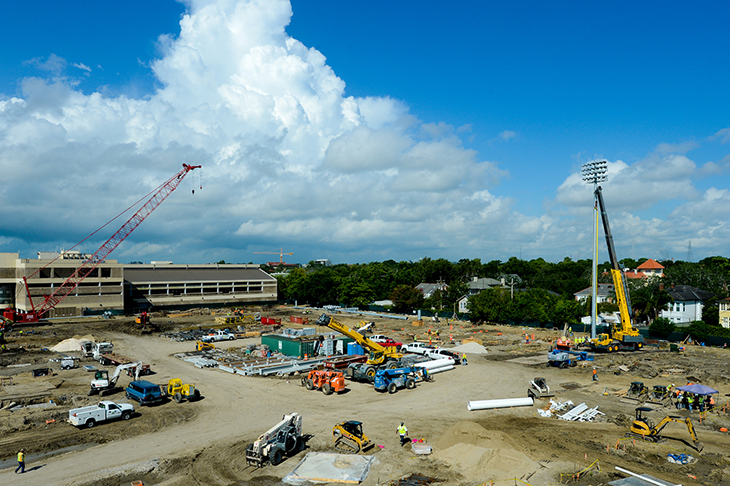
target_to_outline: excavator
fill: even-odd
[[[374,376],[378,369],[388,368],[393,370],[399,366],[404,355],[397,350],[395,346],[383,346],[373,341],[354,330],[338,322],[335,319],[322,313],[316,322],[317,325],[326,326],[352,339],[370,352],[369,359],[363,365],[358,365],[367,376]]]
[[[142,369],[142,361],[128,363],[117,366],[111,378],[110,379],[107,370],[96,370],[94,379],[91,382],[91,387],[88,393],[89,397],[99,392],[100,396],[104,396],[106,392],[114,390],[122,371],[130,369],[134,369],[134,380],[138,380]]]
[[[698,439],[691,420],[689,417],[667,416],[656,425],[647,417],[643,413],[652,411],[652,409],[647,407],[639,407],[635,409],[636,411],[636,419],[631,423],[630,432],[626,434],[626,437],[635,437],[656,442],[663,440],[665,438],[659,434],[665,426],[671,422],[685,423],[686,424],[694,445],[693,446],[698,452],[702,450],[704,446]]]
[[[644,338],[632,324],[632,312],[626,279],[621,266],[617,258],[608,218],[602,194],[602,189],[599,185],[594,193],[600,208],[611,267],[611,273],[614,285],[616,300],[620,313],[620,324],[613,324],[608,333],[603,333],[592,339],[588,340],[587,345],[594,351],[614,352],[621,350],[633,351],[641,349],[644,345]]]

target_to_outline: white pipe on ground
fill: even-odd
[[[661,483],[657,481],[650,479],[644,477],[632,472],[617,466],[615,466],[615,469],[619,471],[637,478],[650,484],[651,484],[659,486],[664,486],[665,483]],[[674,486],[683,486],[680,484],[678,484]]]
[[[469,411],[478,410],[502,408],[524,406],[533,406],[533,399],[529,396],[524,398],[500,399],[491,400],[473,401],[467,402],[467,408]]]
[[[429,370],[429,371],[433,369],[450,365],[454,365],[455,361],[450,358],[444,358],[442,359],[434,360],[415,364],[416,367],[425,368]]]
[[[446,366],[442,366],[437,368],[429,369],[428,370],[428,374],[433,374],[454,369],[454,365],[448,365]]]

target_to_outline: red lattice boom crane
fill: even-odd
[[[83,262],[51,295],[46,296],[44,302],[36,308],[31,297],[26,277],[23,280],[31,303],[32,311],[26,312],[20,312],[11,308],[6,308],[2,316],[16,323],[29,323],[36,322],[57,305],[75,289],[86,277],[106,259],[108,255],[122,243],[181,183],[187,173],[202,166],[194,166],[183,164],[183,169],[165,182],[157,190],[131,218],[88,259]]]

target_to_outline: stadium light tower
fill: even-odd
[[[581,171],[583,180],[588,183],[593,183],[594,193],[593,236],[594,234],[593,249],[592,278],[592,295],[591,318],[591,339],[596,339],[597,309],[597,251],[598,229],[598,207],[596,193],[598,183],[607,181],[607,160],[595,160],[582,165]]]

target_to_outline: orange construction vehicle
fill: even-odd
[[[307,376],[302,377],[301,384],[309,390],[316,389],[321,389],[325,395],[331,395],[333,392],[340,393],[345,390],[345,381],[343,372],[320,370],[310,370]]]

